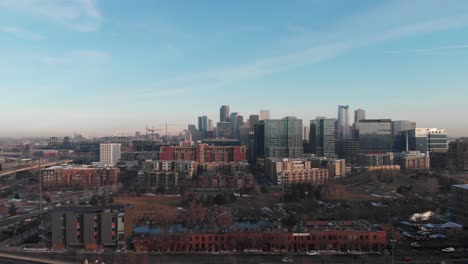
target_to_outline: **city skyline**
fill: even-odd
[[[213,1],[191,2],[171,1],[165,2],[143,1],[138,2],[86,0],[66,1],[40,0],[32,1],[0,0],[0,89],[2,118],[0,136],[61,136],[81,132],[94,136],[115,135],[131,135],[148,127],[161,127],[165,122],[186,128],[186,124],[197,124],[197,117],[206,115],[215,122],[219,121],[219,105],[227,104],[246,119],[250,114],[259,114],[260,109],[271,109],[271,118],[279,119],[290,115],[308,122],[318,116],[337,118],[337,105],[349,105],[351,112],[359,108],[365,109],[368,119],[416,120],[418,127],[443,127],[451,137],[467,136],[468,123],[456,118],[468,114],[466,105],[468,76],[464,73],[468,59],[468,6],[465,1],[356,1],[345,3],[341,1],[323,1],[259,2],[218,3]]]

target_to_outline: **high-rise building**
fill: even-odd
[[[259,115],[260,120],[265,120],[270,119],[270,110],[260,110],[260,117]]]
[[[335,143],[335,152],[340,159],[345,159],[348,164],[356,164],[357,162],[357,156],[359,152],[359,140],[353,139],[344,139],[342,140],[337,140]]]
[[[303,127],[303,141],[309,141],[310,133],[310,126],[307,126],[307,125]]]
[[[410,149],[407,149],[408,143],[408,131],[414,129],[415,123],[410,121],[404,120],[400,120],[396,121],[392,121],[392,131],[393,147],[393,151],[396,152],[400,152],[407,151]]]
[[[192,124],[189,124],[187,128],[188,132],[191,133],[196,132],[197,130],[196,126]]]
[[[213,131],[213,120],[212,119],[208,119],[208,131]]]
[[[463,138],[465,139],[458,139],[449,143],[449,149],[447,155],[447,169],[452,170],[458,172],[468,172],[468,138]]]
[[[338,106],[338,110],[337,131],[337,138],[340,139],[346,139],[351,138],[350,128],[349,111],[349,106],[340,106],[342,105]]]
[[[259,120],[259,115],[250,115],[249,118],[249,126],[252,131],[254,130],[254,125],[259,122],[260,118]]]
[[[198,129],[200,132],[204,132],[208,131],[208,117],[206,116],[199,116],[198,119]]]
[[[312,151],[317,155],[323,157],[328,157],[332,158],[335,157],[335,125],[336,119],[332,119],[320,117],[315,118],[317,119],[311,121],[310,126],[310,137],[309,141],[312,146]]]
[[[358,108],[356,111],[355,109],[354,122],[356,125],[360,120],[364,120],[365,118],[365,110]]]
[[[216,129],[217,133],[217,137],[222,138],[228,138],[230,139],[235,138],[235,134],[233,128],[233,123],[231,122],[218,122],[217,125]]]
[[[282,119],[265,119],[265,158],[298,158],[303,156],[302,127],[302,120],[295,117],[286,117]]]
[[[220,122],[228,122],[229,120],[230,113],[229,106],[227,105],[223,105],[222,107],[221,105],[220,112]]]
[[[430,152],[447,152],[448,146],[447,134],[445,129],[431,128],[416,128],[408,131],[408,142],[410,151],[419,151],[423,153]]]
[[[461,184],[459,185],[452,185],[451,189],[452,203],[452,211],[455,216],[457,222],[466,227],[468,227],[468,208],[467,203],[468,205],[468,184]]]
[[[254,124],[254,132],[253,155],[253,159],[252,159],[257,165],[259,164],[258,160],[263,160],[265,156],[264,153],[265,147],[265,125],[264,121],[260,121]]]
[[[238,125],[237,123],[238,119],[236,118],[240,115],[236,112],[232,112],[230,115],[229,120],[230,123],[231,121],[233,128],[234,138],[237,138],[238,134]]]
[[[100,144],[100,163],[107,165],[115,165],[121,158],[121,144],[119,143],[104,143]]]
[[[391,152],[392,150],[391,119],[366,119],[359,121],[359,144],[360,152],[368,153],[371,152]]]

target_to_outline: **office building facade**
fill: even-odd
[[[228,122],[229,120],[230,114],[230,110],[228,105],[223,105],[222,107],[221,105],[220,112],[220,118],[219,122]]]
[[[309,142],[312,146],[312,151],[317,155],[321,157],[327,157],[331,158],[335,157],[335,127],[336,119],[330,119],[319,117],[316,119],[311,121],[310,125]]]
[[[337,130],[337,138],[340,139],[347,139],[351,137],[350,129],[349,110],[349,106],[343,106],[339,105],[338,108]]]
[[[209,122],[209,120],[207,116],[199,116],[198,119],[198,131],[203,132],[209,131],[208,130]]]
[[[270,119],[270,110],[260,110],[260,117],[259,115],[260,120],[265,120]]]
[[[359,144],[360,152],[368,153],[371,152],[392,152],[392,142],[391,123],[391,119],[366,119],[362,120],[358,123],[359,129]]]
[[[113,166],[114,165],[121,159],[121,144],[119,143],[103,143],[101,144],[100,145],[100,163],[107,165]]]
[[[302,120],[295,117],[286,117],[282,119],[269,119],[265,120],[265,142],[264,140],[265,154],[265,158],[298,158],[303,156],[302,127]]]

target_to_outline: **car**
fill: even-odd
[[[307,255],[310,256],[315,256],[320,255],[320,253],[314,250],[310,250],[312,251],[307,251]]]
[[[288,257],[283,257],[282,259],[282,263],[293,263],[293,259]]]
[[[442,252],[448,253],[455,252],[455,249],[453,247],[450,247],[442,249]]]
[[[422,247],[420,243],[416,242],[412,242],[411,245],[411,247],[415,248],[419,248]]]

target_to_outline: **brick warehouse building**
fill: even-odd
[[[214,146],[206,144],[199,144],[195,147],[171,146],[161,148],[160,159],[163,160],[194,160],[199,163],[212,162],[238,162],[247,160],[246,153],[246,146]]]
[[[131,240],[133,223],[133,205],[108,205],[110,206],[76,207],[68,207],[58,208],[50,213],[52,249],[78,248],[93,249],[102,249],[107,248],[122,249],[129,248]]]
[[[223,232],[202,232],[154,233],[135,233],[133,240],[133,245],[136,251],[182,252],[207,251],[212,252],[216,252],[221,250],[241,252],[247,250],[256,250],[266,252],[275,252],[279,251],[298,252],[310,250],[330,250],[345,251],[349,250],[368,251],[383,251],[386,247],[386,232],[380,228],[363,221],[348,221],[344,222],[310,222],[301,232],[287,231],[283,229],[269,230],[254,230],[256,231],[228,229]]]
[[[119,175],[120,171],[119,168],[107,167],[108,168],[90,166],[82,165],[84,166],[70,165],[59,165],[43,169],[42,172],[41,179],[43,188],[48,190],[57,189],[66,189],[75,188],[82,189],[109,186],[115,186],[118,182]]]

